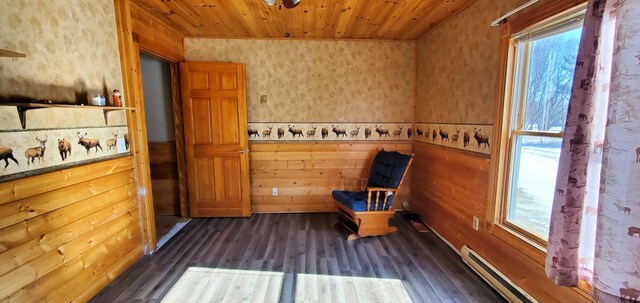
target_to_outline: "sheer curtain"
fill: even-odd
[[[609,5],[612,15],[617,14],[610,91],[603,164],[600,192],[595,255],[594,294],[598,302],[619,302],[623,299],[638,300],[640,295],[640,0],[608,0],[614,3]]]
[[[555,280],[558,285],[569,286],[576,286],[581,279],[591,284],[593,277],[593,263],[598,200],[598,188],[602,158],[602,150],[606,113],[609,93],[610,63],[612,45],[604,42],[612,41],[609,23],[605,13],[603,1],[591,0],[588,4],[576,65],[558,170],[547,248],[546,272],[549,277]]]
[[[558,171],[547,249],[546,274],[559,285],[576,286],[581,280],[593,286],[595,298],[600,302],[618,302],[622,299],[638,299],[640,286],[640,0],[590,0],[583,30],[574,78]]]

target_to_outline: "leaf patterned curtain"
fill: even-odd
[[[557,178],[547,249],[546,274],[559,285],[575,286],[582,280],[592,286],[594,296],[598,302],[614,302],[638,300],[640,296],[640,0],[590,0],[583,30],[574,78]]]

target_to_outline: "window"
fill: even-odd
[[[574,10],[511,36],[509,52],[510,73],[507,77],[506,105],[503,129],[507,129],[503,137],[507,151],[503,169],[505,184],[501,184],[504,193],[500,223],[510,229],[544,245],[548,234],[550,217],[562,140],[582,27],[584,12]]]

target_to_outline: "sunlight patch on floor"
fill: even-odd
[[[279,302],[283,279],[283,273],[277,272],[242,270],[195,267],[189,267],[180,278],[173,286],[161,302],[171,303],[178,302],[182,303],[197,302]]]
[[[298,274],[296,279],[295,302],[346,302],[350,303],[359,302],[391,302],[395,303],[406,302],[412,302],[409,294],[405,288],[401,280],[395,279],[372,278],[360,277],[340,276],[309,274]]]

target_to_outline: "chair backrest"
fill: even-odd
[[[370,173],[367,187],[397,188],[402,180],[404,174],[413,156],[395,152],[379,151],[374,160]]]

